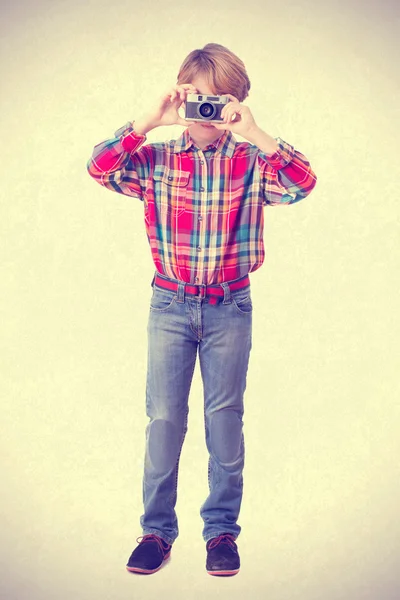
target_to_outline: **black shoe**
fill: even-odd
[[[207,552],[206,569],[210,575],[234,575],[238,573],[240,569],[240,560],[236,542],[235,544],[233,534],[226,533],[218,536],[207,541],[206,548]]]
[[[148,534],[143,536],[139,544],[132,553],[126,566],[127,570],[133,572],[145,574],[150,574],[159,570],[164,562],[170,555],[171,545],[155,534]],[[137,538],[137,541],[141,538]]]

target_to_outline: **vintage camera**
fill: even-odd
[[[205,121],[215,121],[222,122],[224,118],[221,118],[221,112],[223,108],[230,100],[228,96],[219,96],[200,94],[188,94],[186,98],[185,109],[185,119],[189,121],[196,121],[200,122]]]

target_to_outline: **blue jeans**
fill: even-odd
[[[160,288],[152,281],[153,288],[148,325],[148,364],[146,394],[146,412],[149,418],[146,434],[143,492],[144,513],[140,519],[143,535],[154,533],[172,545],[179,532],[175,506],[177,498],[178,467],[182,447],[187,430],[188,400],[198,350],[204,393],[204,416],[206,445],[209,453],[208,468],[209,495],[199,510],[204,523],[203,538],[206,541],[223,533],[232,533],[236,538],[242,529],[237,523],[243,492],[244,442],[242,417],[244,410],[243,402],[252,336],[252,305],[249,286],[232,292],[227,284],[223,283],[224,295],[214,304],[206,297],[202,299],[185,293],[185,284],[180,282],[176,292]]]

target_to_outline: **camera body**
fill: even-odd
[[[186,98],[185,109],[185,119],[190,121],[207,122],[213,121],[222,122],[224,118],[221,118],[221,112],[223,108],[230,100],[228,96],[221,96],[202,94],[188,94]]]

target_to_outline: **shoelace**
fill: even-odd
[[[216,538],[212,538],[208,547],[208,549],[212,549],[221,543],[225,543],[233,548],[235,547],[234,539],[235,539],[233,535],[231,534],[222,534]]]
[[[162,551],[162,552],[166,552],[167,548],[164,547],[163,542],[159,537],[154,534],[147,534],[143,536],[139,536],[136,540],[139,544],[139,540],[140,540],[144,543],[150,541],[152,542],[156,541]]]

